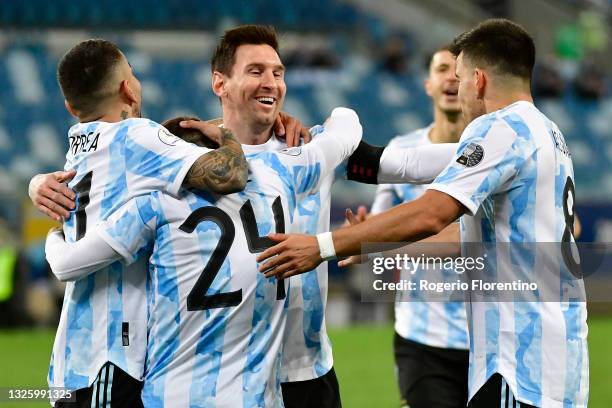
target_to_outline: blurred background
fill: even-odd
[[[287,68],[286,81],[288,90],[284,110],[310,125],[322,122],[334,106],[351,106],[360,116],[366,141],[383,146],[392,137],[429,124],[432,118],[431,103],[422,86],[430,53],[476,23],[488,17],[508,17],[523,25],[536,39],[538,58],[533,89],[537,106],[561,127],[571,151],[576,173],[577,210],[582,221],[582,242],[612,242],[612,46],[610,39],[612,0],[427,0],[342,0],[246,0],[144,0],[138,1],[0,0],[0,245],[0,359],[0,386],[44,386],[53,335],[64,290],[51,276],[44,258],[44,237],[53,223],[33,208],[27,196],[27,184],[34,174],[62,169],[67,145],[66,131],[74,122],[65,109],[55,73],[59,57],[80,40],[99,36],[115,42],[126,54],[143,87],[143,115],[159,122],[179,114],[211,118],[221,116],[220,104],[210,89],[209,58],[222,31],[242,23],[273,24],[281,35],[281,57]],[[328,316],[345,406],[398,406],[392,363],[392,305],[387,303],[362,303],[357,275],[331,265]],[[591,407],[612,407],[612,366],[607,345],[612,334],[611,303],[591,304]],[[371,206],[375,188],[339,180],[334,187],[332,221],[342,223],[345,207]]]

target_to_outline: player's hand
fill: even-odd
[[[257,262],[261,262],[266,261],[259,267],[259,271],[264,273],[266,277],[286,278],[295,275],[313,270],[322,262],[318,242],[315,236],[300,234],[270,234],[268,237],[279,244],[267,249],[257,257]]]
[[[226,142],[227,139],[224,137],[223,133],[225,129],[220,127],[219,126],[209,122],[197,120],[184,120],[179,123],[180,127],[184,128],[195,129],[201,132],[203,136],[208,138],[213,142],[222,147]]]
[[[76,174],[75,170],[69,171],[58,171],[53,173],[36,175],[31,180],[29,184],[28,193],[32,201],[36,208],[51,218],[57,221],[68,218],[71,210],[75,208],[75,193],[66,185]]]
[[[354,214],[350,208],[345,209],[345,221],[341,228],[345,228],[354,225],[358,224],[365,221],[367,217],[367,208],[363,205],[358,207],[357,214]]]
[[[355,215],[350,208],[346,209],[345,216],[345,222],[342,227],[343,228],[358,224],[366,220],[367,216],[367,210],[365,206],[359,206],[357,214]],[[363,263],[367,261],[367,255],[355,255],[339,261],[338,264],[339,267],[347,267],[349,266]]]
[[[275,121],[273,129],[276,135],[281,138],[284,138],[288,147],[300,146],[300,137],[304,140],[305,145],[311,141],[311,137],[309,129],[303,126],[300,121],[284,112],[279,112],[279,114]]]

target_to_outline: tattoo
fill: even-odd
[[[123,120],[127,119],[128,115],[128,113],[127,112],[122,110],[120,116],[122,119]]]
[[[246,184],[248,175],[247,163],[241,145],[230,130],[221,127],[221,147],[203,155],[192,165],[185,178],[183,184],[189,187],[208,190],[220,194],[228,194],[243,190]]]

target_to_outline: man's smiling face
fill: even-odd
[[[286,91],[286,85],[284,81],[284,67],[277,52],[270,46],[265,44],[257,45],[240,45],[235,52],[235,62],[232,68],[231,75],[224,78],[225,86],[225,94],[222,98],[223,104],[240,112],[242,120],[250,124],[261,126],[271,126],[282,107]]]

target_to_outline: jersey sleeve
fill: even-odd
[[[313,140],[308,144],[302,147],[308,163],[311,163],[301,175],[302,179],[313,179],[324,180],[329,176],[333,176],[336,168],[354,152],[362,138],[362,129],[358,116],[355,111],[347,108],[340,107],[334,109],[330,116],[322,126],[316,126],[311,129],[311,134],[313,134]],[[316,189],[319,183],[310,183]],[[319,172],[317,177],[313,176],[312,172]]]
[[[509,180],[518,173],[528,157],[534,153],[534,146],[521,137],[502,119],[487,115],[475,121],[466,128],[457,152],[447,167],[434,181],[428,188],[446,193],[462,203],[468,210],[471,215],[475,214],[482,203],[490,195],[503,191]]]
[[[402,202],[400,198],[397,194],[392,184],[380,184],[377,188],[375,198],[373,202],[372,207],[370,212],[373,214],[377,214],[385,211]]]
[[[112,263],[121,259],[121,255],[105,242],[96,231],[88,231],[83,238],[75,242],[66,242],[63,233],[59,231],[51,232],[47,237],[45,247],[45,255],[53,273],[60,281],[74,281],[109,265]]]
[[[131,182],[129,188],[133,189],[134,196],[157,190],[176,196],[187,173],[195,161],[203,155],[212,150],[189,143],[172,134],[160,124],[140,118],[135,125],[129,127],[126,139],[125,154],[128,172],[136,176],[130,179]]]
[[[130,200],[107,218],[104,222],[100,223],[95,227],[95,231],[100,235],[105,242],[121,255],[124,260],[129,264],[137,260],[141,254],[148,252],[154,243],[157,219],[156,210],[158,201],[153,193],[137,197]]]
[[[412,147],[399,147],[390,145],[386,147],[381,156],[378,174],[377,178],[379,183],[407,183],[422,184],[429,183],[435,179],[446,167],[453,157],[459,144],[453,143],[446,143],[444,144],[435,144]]]

